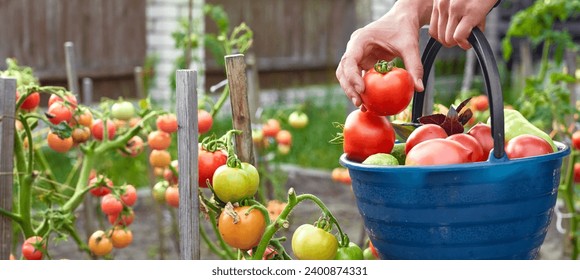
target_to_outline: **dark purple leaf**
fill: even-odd
[[[464,132],[464,128],[462,124],[456,119],[454,120],[450,119],[446,119],[446,120],[441,126],[447,133],[449,136],[455,134],[462,133]]]
[[[443,114],[432,114],[434,115],[423,116],[419,118],[418,119],[421,124],[433,124],[440,125],[444,123],[447,117]]]
[[[465,107],[471,99],[471,97],[469,97],[469,98],[463,101],[457,106],[456,110],[457,112],[461,112],[464,106]]]
[[[463,125],[467,124],[469,120],[473,117],[473,113],[471,109],[469,108],[467,109],[459,115],[458,121]]]

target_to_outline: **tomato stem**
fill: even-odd
[[[383,60],[379,60],[374,66],[374,70],[379,73],[381,74],[385,74],[392,70],[394,67],[394,62],[392,61],[386,62],[388,61]]]

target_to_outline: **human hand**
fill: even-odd
[[[449,47],[458,45],[465,50],[471,48],[471,44],[467,40],[473,28],[477,26],[483,31],[485,27],[485,20],[487,15],[494,5],[496,4],[497,0],[482,0],[478,1],[468,0],[434,0],[430,23],[429,32],[431,36],[441,42],[444,46]]]
[[[345,51],[336,71],[337,78],[346,94],[357,108],[363,104],[360,95],[365,89],[361,71],[371,69],[378,60],[390,61],[397,57],[402,58],[406,69],[412,76],[416,91],[423,91],[424,87],[422,82],[423,68],[420,59],[418,47],[419,41],[418,30],[422,25],[427,23],[431,10],[430,1],[420,0],[399,0],[387,14],[379,19],[357,30],[352,34]],[[365,110],[363,105],[361,110]]]

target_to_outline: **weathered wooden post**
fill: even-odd
[[[246,66],[243,54],[225,55],[226,72],[230,90],[230,98],[231,102],[233,127],[234,129],[242,131],[241,135],[236,135],[235,143],[236,145],[236,153],[241,161],[250,163],[254,166],[256,163],[254,158],[251,125],[251,117],[248,102],[247,80],[246,73]]]
[[[177,132],[178,142],[178,170],[179,176],[178,180],[179,192],[179,213],[180,259],[185,260],[200,260],[199,208],[198,185],[198,127],[197,110],[198,104],[196,87],[197,85],[197,71],[193,70],[178,70],[176,74],[176,108],[179,127]]]
[[[7,211],[12,211],[12,202],[13,196],[12,192],[13,182],[13,166],[15,119],[14,121],[16,102],[16,79],[10,78],[0,78],[0,170],[0,209]],[[0,260],[5,260],[9,259],[12,242],[12,221],[5,216],[0,214]]]
[[[64,46],[65,50],[66,72],[67,72],[68,86],[69,90],[74,94],[80,94],[79,90],[78,75],[77,76],[76,58],[74,48],[74,44],[71,42],[65,42]]]

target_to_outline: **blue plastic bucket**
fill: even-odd
[[[560,151],[545,155],[512,160],[507,159],[503,150],[503,104],[497,78],[497,67],[490,69],[495,64],[488,45],[480,31],[474,29],[470,41],[477,53],[487,84],[492,117],[492,131],[495,142],[494,150],[487,162],[431,166],[371,166],[349,161],[344,154],[339,162],[348,169],[352,180],[352,185],[359,211],[363,219],[366,230],[381,259],[535,259],[545,237],[557,196],[562,160],[571,152],[565,144],[556,143]],[[440,48],[440,44],[433,40],[428,44],[429,56],[434,57],[438,49],[433,52],[430,47]],[[420,108],[414,100],[414,121],[420,112],[415,109]],[[432,63],[425,63],[426,50],[423,59],[427,74]],[[487,53],[488,57],[483,57],[482,52]]]

